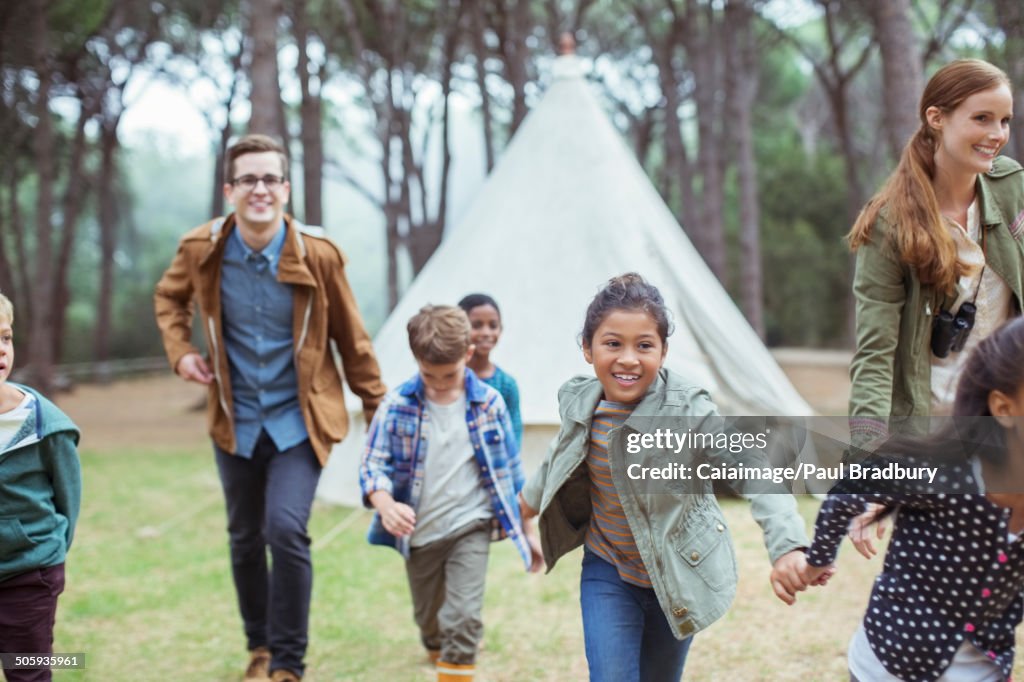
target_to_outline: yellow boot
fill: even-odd
[[[475,670],[475,665],[471,664],[455,664],[442,661],[438,661],[437,666],[437,682],[472,682]]]

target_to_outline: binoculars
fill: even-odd
[[[931,341],[931,349],[934,355],[939,358],[946,358],[950,352],[961,352],[964,347],[975,322],[976,306],[970,302],[963,302],[955,316],[947,310],[942,310],[935,318],[933,326]]]

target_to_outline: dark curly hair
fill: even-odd
[[[465,296],[458,302],[458,306],[468,314],[475,308],[480,306],[489,305],[493,307],[498,314],[499,321],[501,317],[500,308],[494,299],[489,295],[481,293],[473,293]]]
[[[665,344],[669,335],[674,331],[670,313],[659,290],[634,271],[610,279],[589,304],[580,338],[584,346],[589,348],[597,328],[613,310],[644,311],[651,315],[656,324],[661,341]]]

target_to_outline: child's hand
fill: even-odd
[[[518,498],[522,526],[524,535],[528,542],[531,553],[531,564],[528,572],[534,573],[542,571],[545,567],[545,562],[543,556],[542,547],[538,533],[533,523],[532,519],[537,516],[537,511],[528,504],[520,491]]]
[[[517,497],[520,509],[520,515],[525,527],[527,521],[537,516],[538,512],[534,509],[526,502],[522,492],[520,491]]]
[[[822,567],[817,567],[806,564],[802,574],[802,578],[807,585],[816,586],[824,586],[837,570],[834,564]]]
[[[409,505],[399,502],[393,502],[389,505],[383,505],[383,508],[378,508],[384,528],[391,534],[397,537],[402,537],[411,534],[415,528],[416,518],[415,512]]]
[[[807,586],[803,576],[807,568],[806,558],[803,550],[793,550],[783,555],[774,563],[770,578],[771,585],[777,597],[788,605],[795,603],[797,592],[806,590]]]
[[[870,529],[874,525],[877,539],[882,540],[888,524],[883,520],[877,520],[878,514],[883,509],[882,505],[871,503],[867,505],[866,510],[851,521],[848,530],[848,536],[858,552],[868,559],[876,555],[877,551],[872,541]]]
[[[524,523],[524,534],[529,545],[531,554],[531,564],[528,572],[535,573],[543,571],[545,564],[540,539],[536,530],[532,528],[526,528]]]

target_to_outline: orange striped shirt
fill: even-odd
[[[621,579],[628,583],[647,588],[653,587],[649,575],[637,548],[634,537],[622,508],[619,496],[612,479],[608,455],[608,435],[611,430],[622,425],[636,406],[602,400],[596,408],[592,422],[590,443],[586,460],[591,481],[590,494],[592,513],[585,540],[586,547],[615,566]]]

